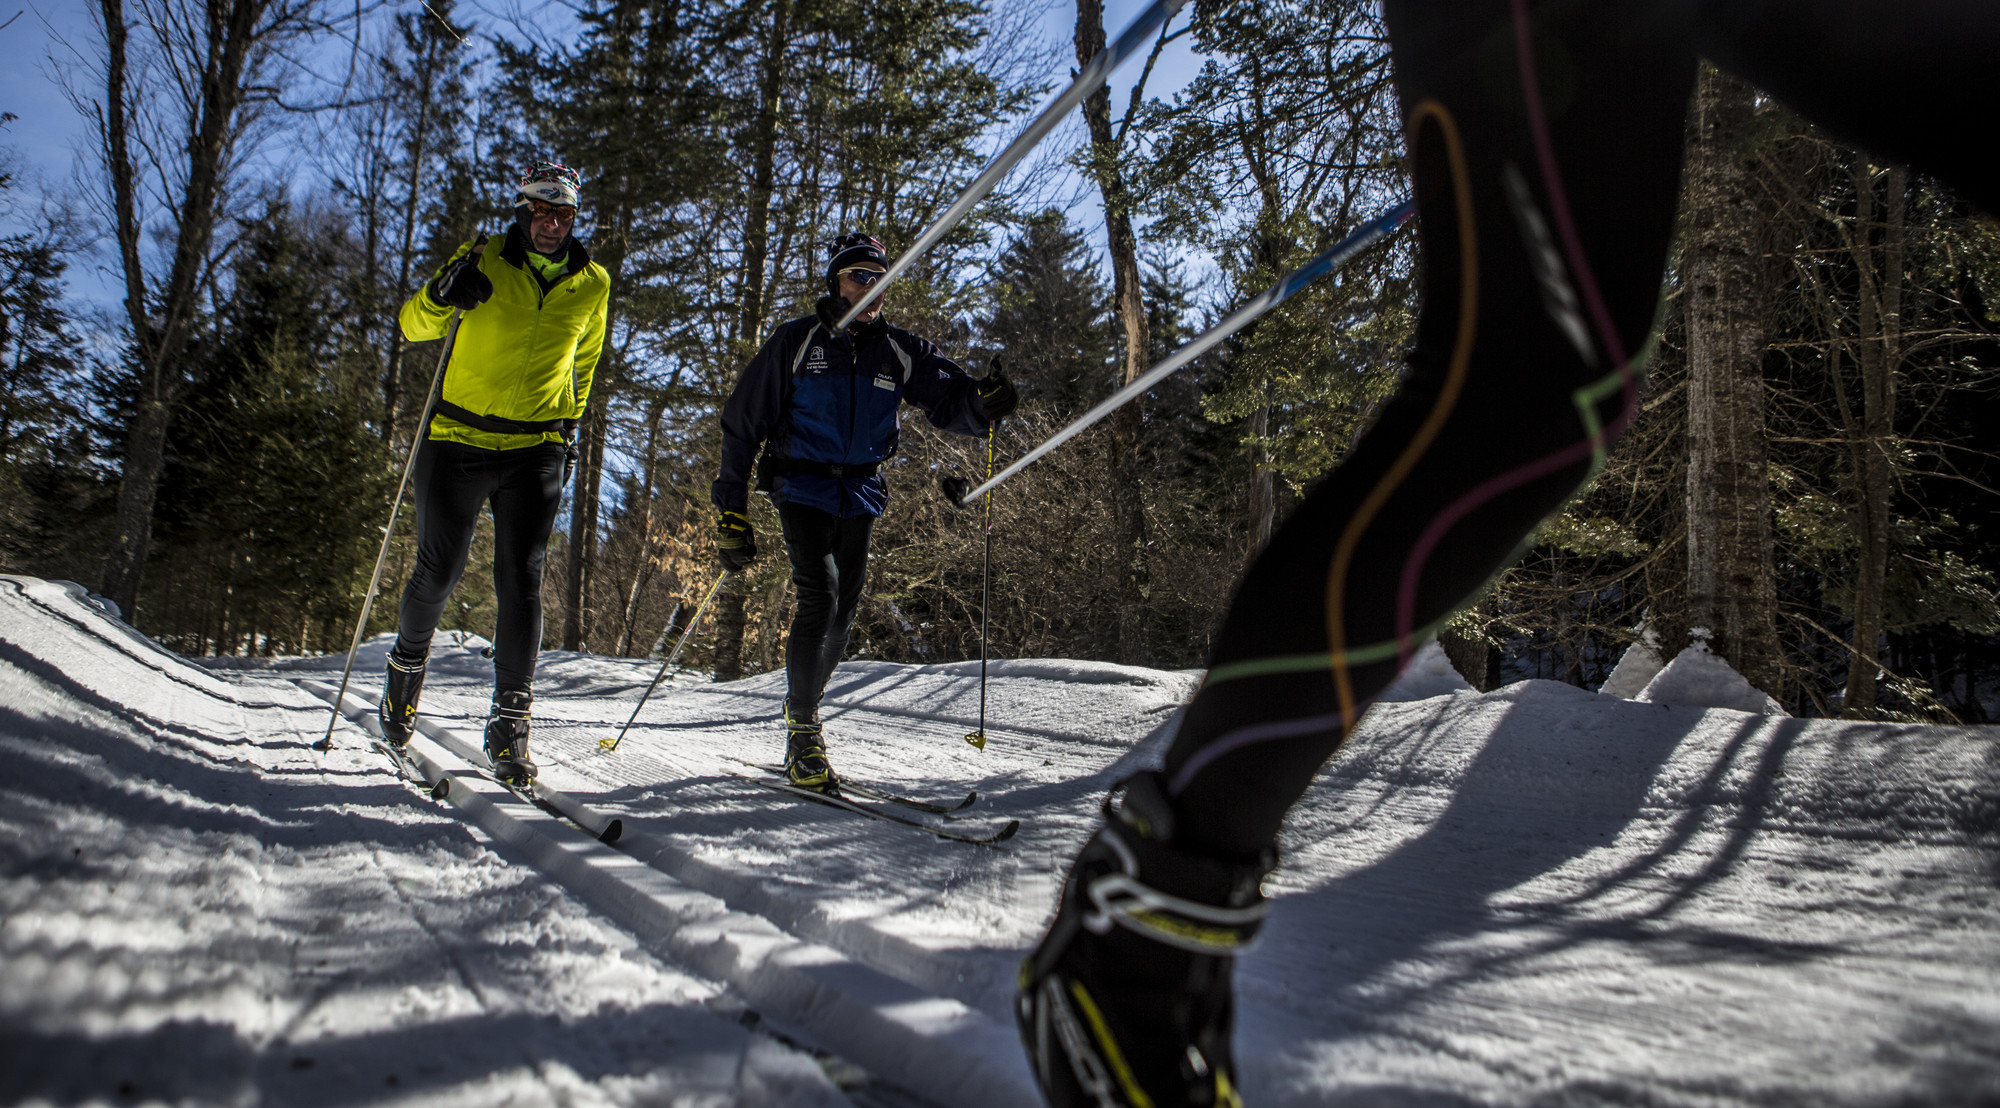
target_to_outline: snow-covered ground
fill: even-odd
[[[59,584],[0,579],[0,1061],[0,1098],[12,1103],[1003,1104],[1027,1100],[1009,1012],[1014,968],[1047,919],[1060,875],[1110,781],[1157,757],[1199,675],[1047,659],[994,665],[984,752],[962,741],[978,714],[977,664],[917,667],[851,661],[834,678],[824,718],[842,772],[939,800],[980,791],[957,827],[1021,819],[1020,833],[995,847],[960,844],[778,795],[741,776],[779,755],[780,674],[717,686],[689,677],[659,690],[617,754],[602,752],[652,673],[648,662],[547,653],[538,683],[536,751],[548,783],[624,820],[625,835],[610,847],[488,788],[470,808],[424,799],[343,721],[333,752],[313,753],[328,710],[294,680],[338,678],[338,658],[208,670],[166,653]],[[1239,1055],[1251,1104],[2000,1104],[2000,741],[1995,729],[1845,724],[1687,705],[1728,684],[1710,660],[1676,660],[1633,702],[1539,681],[1476,695],[1432,660],[1381,705],[1292,815],[1264,942],[1240,964]],[[439,646],[424,713],[473,735],[484,716],[490,669],[474,652]],[[363,653],[356,692],[376,695],[384,641]]]

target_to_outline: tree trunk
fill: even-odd
[[[655,483],[658,469],[658,436],[666,402],[663,392],[649,404],[646,419],[647,434],[643,458],[643,496],[636,563],[621,619],[620,637],[617,652],[620,656],[630,656],[640,596],[655,567],[660,551],[655,549],[654,522],[656,511]]]
[[[409,164],[401,215],[403,226],[398,252],[398,273],[394,303],[397,313],[412,294],[411,285],[416,225],[420,208],[419,199],[424,155],[428,145],[437,51],[433,46],[420,61],[422,65],[414,136],[409,151]],[[399,322],[392,318],[389,327],[386,363],[382,384],[384,399],[383,439],[386,443],[395,444],[399,407],[402,402],[403,362],[407,347]],[[428,395],[421,403],[429,404]]]
[[[1857,196],[1856,225],[1856,268],[1859,279],[1859,337],[1856,354],[1863,379],[1859,434],[1850,420],[1850,454],[1857,482],[1853,517],[1858,546],[1854,590],[1854,631],[1843,715],[1870,716],[1875,709],[1880,646],[1884,628],[1884,595],[1889,546],[1893,427],[1899,341],[1906,175],[1902,169],[1889,170],[1879,258],[1871,245],[1875,237],[1875,173],[1864,162],[1853,169]]]
[[[610,359],[603,361],[582,421],[580,449],[571,512],[570,548],[565,579],[566,608],[563,633],[563,649],[573,651],[586,651],[591,628],[590,603],[597,559],[601,483],[608,416],[609,383],[603,372]]]
[[[1117,645],[1118,660],[1127,664],[1145,664],[1150,660],[1148,602],[1150,588],[1145,515],[1140,482],[1140,446],[1143,400],[1136,400],[1120,409],[1112,418],[1111,490],[1119,558],[1119,619]],[[1103,198],[1109,250],[1114,276],[1114,306],[1125,336],[1122,380],[1128,384],[1144,374],[1151,345],[1130,211],[1133,204],[1119,168],[1119,150],[1110,122],[1110,89],[1105,84],[1085,99],[1082,110],[1090,137],[1093,169]],[[1075,44],[1079,64],[1086,64],[1106,46],[1101,0],[1079,0]]]
[[[1759,690],[1779,690],[1781,657],[1776,634],[1776,596],[1762,361],[1767,341],[1767,279],[1760,233],[1765,223],[1750,142],[1756,91],[1744,82],[1705,66],[1696,90],[1685,179],[1683,259],[1688,360],[1688,596],[1692,624],[1709,628],[1711,646]]]
[[[143,400],[128,428],[125,442],[127,456],[116,504],[113,537],[99,591],[118,605],[124,621],[134,622],[149,542],[152,510],[164,464],[164,447],[170,416],[168,405],[159,401]]]
[[[216,0],[206,8],[205,42],[181,41],[165,28],[154,28],[155,35],[192,55],[185,59],[199,75],[186,134],[183,191],[171,199],[178,222],[165,286],[150,306],[137,247],[141,232],[134,192],[137,175],[128,144],[126,28],[121,0],[101,0],[107,42],[106,101],[101,134],[111,187],[127,295],[126,310],[139,354],[142,385],[137,411],[125,437],[125,466],[101,591],[120,606],[129,622],[135,617],[150,543],[151,516],[164,463],[165,433],[181,394],[181,361],[210,269],[210,251],[225,167],[243,98],[246,61],[259,36],[266,5],[262,0]]]
[[[770,200],[775,187],[775,150],[782,103],[784,66],[789,35],[790,0],[774,0],[761,74],[757,122],[751,138],[751,186],[745,223],[743,269],[739,277],[738,314],[732,334],[741,357],[749,357],[760,339],[763,314],[764,269],[768,261]],[[741,677],[745,598],[739,579],[724,586],[717,598],[714,676],[720,682]]]
[[[717,609],[715,623],[714,680],[718,682],[734,681],[742,677],[742,649],[745,624],[745,607],[740,578],[727,583],[716,598]]]
[[[1270,405],[1266,403],[1258,407],[1251,415],[1246,432],[1250,441],[1248,457],[1250,468],[1248,519],[1249,529],[1245,562],[1246,568],[1267,545],[1275,531],[1276,491],[1267,451],[1263,441],[1269,430]]]

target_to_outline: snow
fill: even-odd
[[[488,785],[463,807],[421,798],[344,722],[331,753],[311,752],[328,713],[295,679],[338,680],[338,657],[203,669],[164,652],[59,584],[0,577],[0,749],[11,764],[0,828],[0,1086],[10,1102],[689,1104],[1007,1104],[1029,1099],[1009,1014],[1015,965],[1046,923],[1060,877],[1112,780],[1157,759],[1201,675],[1055,659],[1000,661],[989,669],[985,751],[964,743],[980,711],[977,663],[922,667],[853,660],[836,674],[824,712],[834,763],[847,774],[934,799],[981,792],[961,825],[1022,818],[1020,834],[993,848],[958,844],[769,793],[742,775],[779,756],[780,673],[717,685],[684,674],[661,686],[617,754],[603,752],[658,663],[548,652],[538,684],[537,757],[550,784],[624,820],[625,836],[609,847]],[[1240,964],[1239,1058],[1250,1104],[1986,1104],[2000,1101],[2000,763],[1993,729],[1804,720],[1710,704],[1729,684],[1700,656],[1676,658],[1635,702],[1536,680],[1476,694],[1428,646],[1292,813],[1265,938]],[[441,644],[423,706],[429,719],[475,734],[489,698],[490,662]],[[366,644],[352,697],[375,697],[387,638]]]
[[[1637,640],[1621,655],[1618,663],[1599,689],[1602,694],[1627,699],[1637,698],[1644,688],[1666,665],[1659,653],[1660,644],[1654,630],[1648,626],[1642,626]]]
[[[1706,632],[1697,628],[1692,643],[1649,680],[1633,699],[1645,702],[1686,706],[1725,708],[1767,715],[1789,715],[1775,699],[1754,687],[1707,646]],[[1621,657],[1620,670],[1625,665]]]

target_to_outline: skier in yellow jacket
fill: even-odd
[[[455,311],[460,319],[439,397],[415,463],[413,479],[418,536],[418,561],[402,597],[397,640],[389,655],[380,715],[386,736],[398,745],[409,741],[434,630],[466,564],[480,508],[490,504],[495,528],[494,578],[499,613],[494,636],[495,695],[484,739],[488,756],[501,778],[525,783],[537,770],[527,751],[533,679],[542,631],[541,584],[546,548],[573,460],[576,428],[587,401],[606,331],[609,277],[571,233],[580,198],[580,176],[559,162],[536,162],[520,180],[513,223],[498,251],[467,242],[400,311],[401,328],[412,342],[442,338]]]

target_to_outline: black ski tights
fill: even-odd
[[[797,708],[812,708],[819,703],[825,685],[844,652],[866,578],[866,560],[875,517],[867,515],[840,517],[804,505],[782,504],[778,508],[795,590],[796,609],[787,644],[788,694]]]
[[[541,592],[546,548],[560,503],[565,454],[559,444],[544,444],[519,450],[495,451],[447,441],[426,439],[419,450],[413,476],[418,542],[417,564],[402,598],[396,652],[410,658],[425,657],[445,605],[465,569],[481,506],[490,504],[495,522],[494,581],[498,612],[493,640],[497,690],[531,690],[543,627]]]
[[[1423,309],[1406,385],[1338,470],[1309,495],[1248,571],[1220,632],[1209,672],[1164,762],[1185,845],[1247,857],[1274,841],[1283,815],[1422,638],[1521,553],[1526,536],[1585,482],[1630,418],[1674,222],[1686,110],[1700,52],[1793,103],[1839,134],[1944,177],[1996,212],[2000,194],[1964,121],[1995,118],[2000,20],[1984,0],[1707,0],[1677,4],[1654,0],[1387,0],[1385,10],[1413,165],[1424,263]]]

